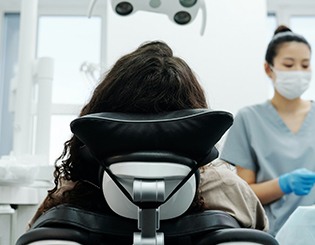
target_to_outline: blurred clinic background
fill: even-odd
[[[185,59],[194,70],[205,90],[211,109],[231,111],[234,115],[241,107],[262,102],[272,96],[271,82],[264,73],[263,65],[266,47],[277,25],[284,24],[303,35],[315,47],[315,0],[220,0],[186,1],[195,5],[190,8],[192,12],[182,16],[175,21],[170,11],[177,8],[177,0],[150,0],[151,10],[139,7],[135,13],[124,16],[117,14],[111,5],[118,0],[0,0],[0,245],[14,244],[17,237],[24,232],[28,221],[51,185],[54,160],[61,154],[64,141],[70,137],[69,123],[78,115],[80,109],[89,98],[101,75],[108,70],[116,59],[139,46],[143,42],[151,40],[163,40],[173,48],[175,54]],[[311,87],[302,97],[315,100],[315,83],[312,81]],[[162,3],[167,4],[165,10],[160,12],[155,9]]]

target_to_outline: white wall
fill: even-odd
[[[111,66],[120,56],[134,49],[143,42],[150,40],[162,40],[166,42],[173,48],[175,55],[184,58],[197,74],[206,92],[211,108],[230,111],[234,113],[243,106],[264,101],[268,97],[269,87],[263,70],[264,54],[266,47],[266,0],[227,0],[213,1],[205,0],[207,7],[207,24],[204,36],[200,36],[201,20],[201,11],[195,21],[187,26],[180,26],[170,21],[166,15],[143,12],[137,12],[130,16],[123,17],[119,16],[108,5],[107,65]]]

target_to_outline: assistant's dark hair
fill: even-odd
[[[307,40],[302,36],[293,32],[292,31],[291,29],[284,25],[281,25],[275,30],[274,35],[267,48],[266,54],[265,55],[265,59],[268,64],[273,65],[274,65],[273,61],[274,59],[277,55],[278,51],[283,44],[289,42],[298,42],[306,44],[309,48],[311,51],[311,47]]]
[[[207,108],[207,104],[204,92],[193,72],[183,59],[173,56],[172,50],[166,43],[159,41],[145,43],[134,51],[121,57],[113,66],[95,89],[90,100],[81,110],[80,116],[93,113],[106,112],[147,113],[157,113],[184,109]],[[54,178],[55,187],[49,191],[46,203],[48,203],[44,209],[59,202],[66,202],[71,199],[75,202],[83,202],[82,191],[79,201],[76,194],[84,188],[89,189],[84,186],[87,181],[97,186],[98,166],[89,165],[88,168],[80,155],[82,144],[74,135],[69,140],[65,142],[63,153],[56,161],[55,165]],[[57,191],[61,179],[74,181],[78,181],[73,190],[64,193],[64,200],[56,200],[54,193]],[[90,196],[95,195],[90,192]],[[100,194],[97,198],[102,198]]]

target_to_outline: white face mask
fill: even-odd
[[[311,72],[309,71],[279,71],[272,68],[276,76],[276,80],[274,85],[276,90],[284,97],[290,100],[300,97],[308,88],[310,84],[311,78]]]

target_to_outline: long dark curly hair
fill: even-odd
[[[118,60],[104,77],[94,91],[90,100],[81,110],[80,116],[93,113],[104,112],[155,113],[171,111],[183,109],[207,108],[207,104],[204,92],[192,70],[183,59],[173,56],[173,50],[165,43],[160,41],[146,42],[132,52],[123,56]],[[54,181],[55,187],[49,191],[41,211],[45,211],[51,207],[61,203],[72,203],[85,208],[95,210],[100,209],[104,209],[104,198],[102,192],[98,186],[98,167],[90,164],[88,168],[80,156],[80,150],[82,143],[73,135],[64,145],[64,149],[61,155],[55,162]],[[57,191],[61,179],[74,181],[76,184],[73,189],[65,192],[57,198],[55,194]]]

